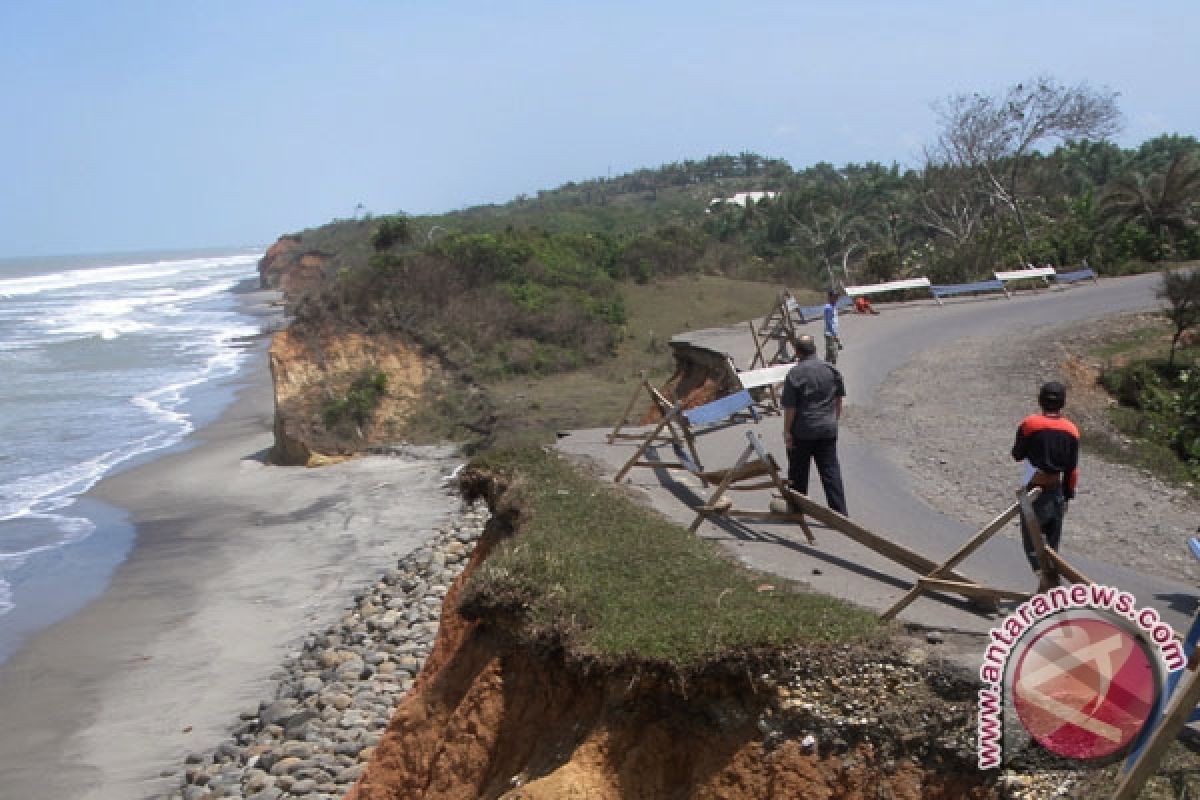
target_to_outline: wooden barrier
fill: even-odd
[[[1155,728],[1150,738],[1131,767],[1124,774],[1113,796],[1113,800],[1135,800],[1146,782],[1156,771],[1166,749],[1187,723],[1200,699],[1200,673],[1191,666],[1173,696],[1162,720]],[[1189,654],[1189,662],[1196,661],[1196,650]]]
[[[697,475],[706,486],[710,482],[703,469],[695,444],[694,426],[707,425],[729,420],[742,411],[749,412],[757,422],[757,416],[754,411],[754,401],[749,392],[744,390],[693,409],[685,410],[678,404],[672,405],[662,394],[652,387],[648,387],[652,398],[662,414],[662,419],[650,432],[641,437],[642,441],[632,456],[618,472],[613,481],[619,483],[632,468],[641,466],[659,469],[683,469]],[[671,444],[677,458],[676,462],[643,460],[649,449],[658,444]]]
[[[688,530],[694,533],[706,518],[711,516],[727,518],[798,522],[810,544],[815,544],[815,538],[801,511],[790,510],[785,512],[739,509],[723,502],[725,493],[732,490],[751,490],[774,487],[781,497],[785,497],[786,486],[777,463],[764,446],[757,431],[746,431],[748,445],[732,467],[722,472],[714,492],[697,510],[697,515]],[[763,477],[768,478],[767,482],[747,483]],[[702,473],[711,480],[715,473]]]
[[[775,387],[784,381],[795,363],[785,363],[739,371],[730,359],[730,367],[742,388],[751,392],[759,409],[765,413],[776,414],[782,411],[781,398]],[[769,399],[763,398],[765,394]]]
[[[613,429],[607,436],[607,440],[610,445],[619,440],[633,440],[640,441],[645,438],[645,434],[624,432],[624,428],[628,423],[629,416],[643,392],[651,403],[657,405],[656,395],[661,396],[647,380],[644,370],[639,375],[640,380],[629,399],[621,415],[615,424]]]
[[[1147,727],[1129,754],[1119,774],[1120,780],[1112,800],[1132,800],[1137,797],[1144,784],[1156,771],[1167,747],[1180,733],[1185,724],[1200,720],[1200,673],[1196,672],[1200,656],[1200,611],[1194,618],[1185,637],[1182,649],[1187,659],[1185,669],[1170,674],[1165,688],[1166,708],[1160,719],[1147,723]],[[1193,556],[1200,560],[1200,540],[1190,536],[1187,545]]]
[[[795,356],[798,325],[803,325],[807,320],[801,308],[789,291],[785,289],[779,296],[771,311],[757,330],[751,322],[751,332],[754,339],[756,355],[750,367],[768,366],[793,360]],[[777,351],[769,359],[764,353],[763,344],[774,342]]]
[[[1021,504],[1016,502],[985,526],[962,547],[930,573],[918,579],[910,591],[880,616],[885,620],[891,620],[923,593],[941,588],[953,591],[967,588],[960,584],[948,585],[943,576],[950,570],[965,560],[995,534],[1001,530],[1015,517],[1021,512]],[[1030,595],[1026,592],[1010,591],[976,586],[972,588],[976,593],[977,599],[995,601],[1002,599],[1022,600]],[[1034,490],[1033,497],[1039,490]]]
[[[978,586],[975,582],[951,569],[943,569],[941,565],[861,526],[844,516],[814,501],[789,487],[785,487],[782,493],[785,499],[806,516],[823,523],[833,530],[844,535],[863,546],[921,575],[937,572],[944,581],[951,582],[964,588],[960,589],[952,588],[948,590],[970,598],[976,594],[970,587]]]

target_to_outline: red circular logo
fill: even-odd
[[[1032,737],[1050,752],[1070,758],[1085,760],[1107,757],[1129,745],[1141,730],[1154,709],[1158,690],[1158,681],[1154,663],[1143,642],[1117,624],[1095,616],[1073,616],[1039,630],[1021,654],[1012,673],[1012,698],[1019,718]]]

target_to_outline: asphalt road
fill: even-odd
[[[1158,308],[1155,290],[1160,277],[1150,274],[1027,293],[1008,299],[1001,295],[948,300],[940,307],[931,300],[888,306],[881,316],[842,315],[843,336],[853,343],[838,360],[848,388],[847,402],[869,413],[896,413],[876,406],[875,394],[888,375],[921,352],[962,338],[999,337],[1120,312]],[[731,549],[743,563],[873,609],[887,609],[912,586],[915,574],[835,532],[814,523],[817,544],[810,546],[794,523],[705,522],[698,533]],[[975,529],[935,511],[913,493],[909,475],[870,444],[843,429],[838,443],[851,515],[856,522],[940,563],[976,533]],[[1064,556],[1092,579],[1133,593],[1141,606],[1154,606],[1177,631],[1186,630],[1196,603],[1197,587],[1146,576],[1069,551],[1069,529],[1064,540]],[[641,468],[633,470],[625,481],[643,490],[652,507],[687,526],[694,519],[692,510],[709,492],[684,472]],[[957,569],[985,585],[1032,592],[1037,585],[1017,544],[998,535]],[[979,634],[996,625],[1010,606],[1002,606],[1001,615],[987,615],[948,595],[924,596],[902,613],[900,620],[933,629]],[[558,442],[562,451],[592,458],[613,476],[633,451],[636,443],[606,444],[607,429],[576,431]],[[707,468],[730,467],[745,447],[747,425],[734,425],[698,436],[701,459]],[[732,355],[741,368],[749,366],[753,343],[745,325],[692,332],[676,337]],[[781,465],[785,464],[780,417],[767,417],[757,428]],[[737,493],[738,508],[767,508],[769,493]],[[823,499],[814,470],[811,491],[815,499]],[[819,322],[807,326],[820,339]],[[905,425],[905,419],[897,415],[894,424]]]

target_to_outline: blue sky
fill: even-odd
[[[1127,147],[1164,132],[1200,136],[1200,105],[1194,96],[1200,69],[1200,4],[1193,2],[763,2],[389,2],[146,2],[43,2],[0,3],[0,105],[6,113],[0,132],[0,256],[271,243],[278,235],[353,215],[358,203],[375,214],[436,212],[507,199],[566,182],[717,153],[749,150],[803,167],[818,161],[914,164],[937,130],[931,102],[960,91],[994,92],[1037,74],[1117,90],[1127,125],[1116,141]]]

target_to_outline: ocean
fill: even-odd
[[[133,532],[121,512],[80,496],[106,475],[178,445],[196,427],[215,418],[232,397],[227,385],[247,361],[247,339],[261,333],[262,318],[245,313],[235,290],[257,287],[258,249],[0,259],[0,662],[9,656],[21,638],[68,615],[99,594],[132,545]]]

